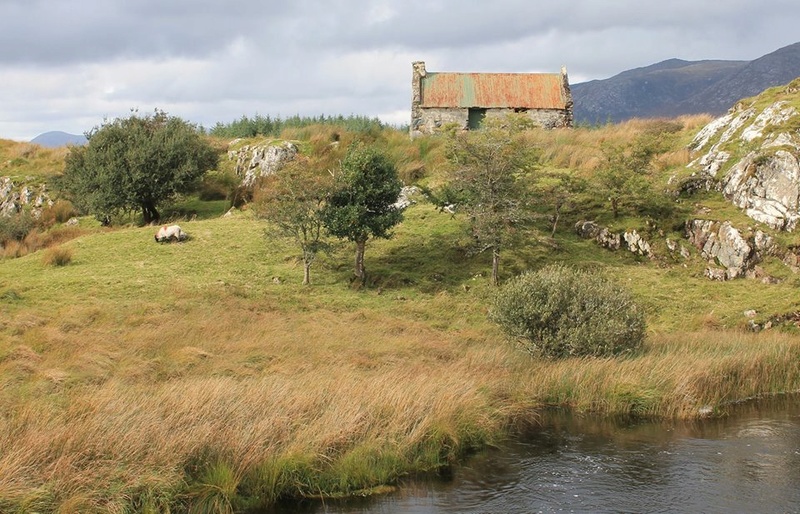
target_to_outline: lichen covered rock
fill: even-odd
[[[247,145],[228,152],[228,158],[235,161],[235,170],[238,176],[242,177],[242,186],[249,187],[253,185],[257,178],[270,175],[278,171],[285,163],[294,159],[298,152],[297,146],[290,141],[269,141],[263,143]]]
[[[689,148],[703,153],[688,166],[699,170],[699,178],[693,180],[713,179],[724,196],[753,219],[775,229],[790,231],[796,229],[800,215],[800,132],[797,128],[800,123],[800,110],[796,109],[798,79],[781,90],[768,90],[745,105],[741,102],[727,114],[711,122],[698,133]]]
[[[773,251],[774,245],[773,239],[761,231],[757,231],[748,237],[743,236],[741,232],[728,221],[722,222],[711,220],[704,220],[696,219],[686,222],[686,236],[690,243],[700,251],[702,257],[709,261],[710,266],[706,271],[706,276],[715,280],[727,280],[747,276],[755,277],[753,272],[757,264]]]
[[[10,177],[0,177],[0,216],[10,216],[19,212],[26,207],[30,207],[35,217],[38,216],[42,208],[52,205],[53,202],[49,195],[46,185],[42,184],[37,185],[27,184],[12,180]]]

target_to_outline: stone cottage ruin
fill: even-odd
[[[525,113],[538,125],[546,128],[571,127],[573,120],[573,104],[565,66],[560,73],[455,73],[427,72],[423,61],[412,63],[412,101],[410,130],[412,137],[432,133],[445,124],[456,123],[464,129],[473,129],[479,127],[484,119],[502,116],[512,112]]]

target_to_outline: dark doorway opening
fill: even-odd
[[[481,126],[486,115],[486,108],[470,108],[468,112],[468,129],[472,130],[477,129]]]

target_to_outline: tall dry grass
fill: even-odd
[[[198,305],[188,295],[168,307],[144,303],[109,309],[105,306],[65,306],[55,321],[30,316],[11,319],[14,341],[0,356],[0,449],[0,511],[24,508],[48,512],[124,512],[132,509],[234,511],[286,497],[348,494],[397,481],[408,474],[441,469],[457,461],[465,452],[495,442],[514,430],[535,424],[538,412],[547,405],[561,405],[592,413],[695,417],[703,407],[724,408],[725,402],[759,394],[800,388],[800,340],[794,336],[709,332],[681,335],[654,335],[645,352],[627,359],[534,361],[499,340],[494,329],[470,327],[439,329],[426,322],[364,310],[287,312],[233,296]]]
[[[0,259],[7,258],[19,258],[43,249],[51,248],[84,235],[89,232],[87,230],[78,226],[71,226],[63,225],[43,232],[35,228],[28,233],[21,241],[13,240],[7,240],[0,248]]]
[[[401,334],[377,344],[372,338],[385,336],[359,322],[353,331],[337,316],[327,314],[326,327],[315,328],[314,320],[286,317],[235,315],[227,317],[217,311],[216,323],[190,315],[200,326],[181,337],[187,324],[162,325],[160,315],[144,315],[148,320],[124,335],[47,324],[19,327],[36,334],[23,339],[38,341],[39,348],[59,346],[57,357],[28,345],[16,346],[2,362],[2,376],[13,383],[19,380],[45,394],[3,396],[4,406],[14,413],[0,428],[0,506],[40,501],[53,505],[74,504],[77,512],[119,510],[138,491],[178,489],[185,478],[194,485],[210,467],[224,461],[242,479],[259,472],[270,462],[302,463],[301,476],[275,494],[309,495],[318,492],[349,492],[396,479],[402,473],[445,465],[458,453],[463,431],[459,424],[473,424],[487,431],[496,431],[503,419],[486,419],[476,411],[490,408],[486,400],[462,369],[452,369],[442,378],[438,363],[457,360],[450,345],[425,343],[424,332],[405,343]],[[369,478],[369,471],[358,471],[365,477],[351,481],[331,472],[353,453],[367,451],[396,454],[397,470],[377,480]],[[453,439],[448,452],[428,441],[432,436]],[[428,462],[413,461],[425,453],[415,450],[430,444]],[[72,312],[77,324],[95,314]],[[364,467],[356,461],[347,466]]]
[[[44,253],[42,261],[45,266],[64,266],[68,264],[72,261],[73,253],[71,248],[59,246],[60,247],[54,247],[49,249]]]
[[[588,173],[597,169],[603,162],[602,144],[607,143],[623,146],[630,146],[638,136],[650,132],[677,130],[680,140],[666,153],[656,157],[656,164],[663,167],[688,164],[689,154],[685,147],[694,133],[713,119],[708,115],[687,115],[672,119],[634,119],[616,124],[611,124],[598,127],[578,127],[567,130],[532,130],[525,134],[531,144],[541,147],[543,161],[549,166],[574,170],[579,172]]]
[[[386,290],[353,291],[336,281],[336,264],[328,264],[315,288],[271,283],[269,276],[290,274],[290,247],[260,239],[262,227],[243,217],[186,223],[192,244],[155,246],[149,228],[104,232],[69,243],[80,258],[65,268],[42,267],[38,257],[4,262],[0,280],[0,499],[0,511],[127,512],[239,511],[287,497],[352,494],[420,472],[435,472],[456,462],[466,453],[536,423],[540,410],[554,404],[594,413],[694,417],[707,407],[720,411],[729,400],[799,388],[800,341],[796,336],[703,330],[692,334],[652,335],[643,353],[625,359],[538,361],[514,351],[486,321],[486,287],[474,279],[480,263],[466,273],[450,287],[425,283],[427,274],[446,273],[424,259],[456,258],[457,254],[435,252],[448,240],[447,218],[435,218],[422,206],[407,215],[415,222],[399,227],[397,239],[371,248],[376,276],[397,273],[396,285],[414,277],[415,286],[386,285]],[[675,319],[706,310],[708,302],[738,304],[730,295],[752,301],[767,292],[761,285],[732,283],[724,285],[695,285],[683,292],[684,275],[672,282],[639,266],[623,271],[648,291],[682,291],[682,302],[696,289],[690,309],[669,311]],[[669,296],[654,303],[654,310],[678,303]],[[769,294],[787,296],[778,285]]]
[[[421,472],[436,472],[459,460],[465,454],[534,424],[546,406],[567,406],[585,413],[694,418],[709,409],[723,414],[726,403],[756,395],[800,389],[800,340],[796,335],[707,331],[681,334],[652,334],[643,352],[625,359],[539,361],[514,351],[486,321],[479,264],[455,260],[460,253],[440,251],[457,240],[447,231],[448,218],[436,218],[427,207],[409,215],[394,240],[370,248],[375,270],[386,290],[354,291],[335,282],[346,266],[329,261],[319,286],[311,289],[271,283],[269,276],[291,274],[288,248],[278,241],[263,242],[260,227],[239,218],[187,224],[194,243],[154,247],[150,229],[111,232],[69,244],[78,249],[79,263],[56,270],[27,259],[1,263],[0,282],[0,512],[228,512],[268,505],[280,498],[353,494]],[[699,285],[682,275],[668,279],[639,264],[619,271],[651,294],[652,308],[681,321],[720,304],[738,315],[742,296],[774,306],[790,287],[753,284]],[[634,138],[645,122],[633,121],[621,127],[535,133],[529,136],[565,145],[547,159],[590,171],[603,138]],[[410,174],[420,162],[426,174],[442,156],[438,141],[422,139],[406,144],[391,136],[386,150],[404,158]],[[561,254],[540,259],[611,260],[596,253]],[[332,131],[309,143],[324,148],[334,143]],[[723,318],[709,317],[699,327],[721,326]],[[682,162],[682,155],[664,155],[668,163]]]
[[[800,349],[796,336],[773,334],[765,338],[754,334],[708,331],[683,334],[662,334],[653,338],[641,355],[630,359],[586,360],[578,364],[567,361],[553,365],[543,365],[536,370],[542,375],[536,381],[550,384],[539,398],[544,402],[560,405],[566,404],[578,410],[641,415],[642,416],[692,418],[709,409],[722,414],[727,404],[771,392],[800,391],[800,362],[794,362]]]
[[[69,151],[68,147],[47,148],[34,144],[0,139],[0,176],[23,176],[46,177],[54,175],[63,170],[64,160]]]

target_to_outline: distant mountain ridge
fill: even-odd
[[[29,142],[48,148],[53,148],[70,145],[83,145],[87,142],[87,138],[83,135],[75,135],[60,131],[51,131],[38,135]]]
[[[648,66],[626,71],[608,79],[590,81],[571,85],[575,123],[602,123],[607,121],[618,122],[633,118],[674,117],[685,114],[709,113],[716,116],[725,113],[740,99],[757,95],[767,88],[785,84],[800,76],[800,41],[752,61],[709,60],[691,61],[671,59]]]

